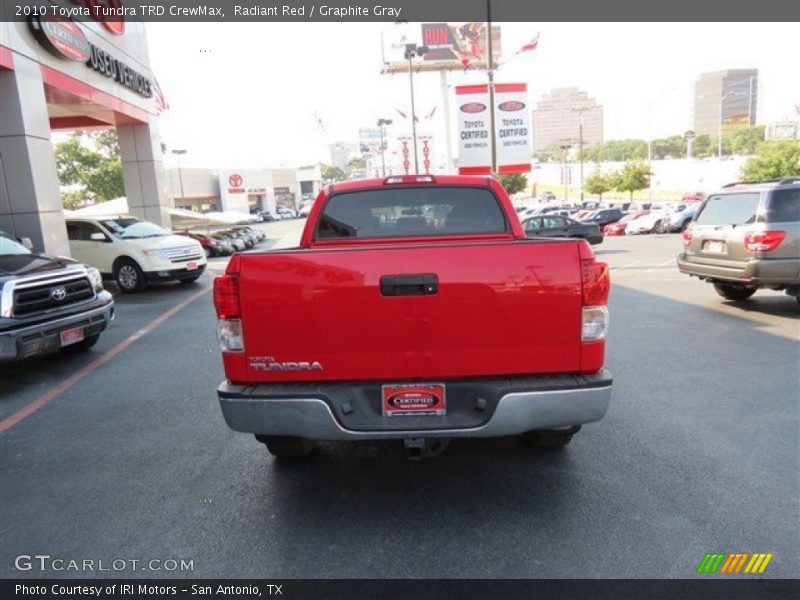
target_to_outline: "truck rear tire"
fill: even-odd
[[[574,434],[580,430],[581,426],[576,426],[565,430],[536,430],[527,432],[523,435],[523,439],[526,444],[535,448],[550,449],[560,449],[569,444]]]
[[[298,458],[307,456],[312,452],[315,446],[315,442],[304,438],[289,436],[267,436],[255,434],[255,436],[258,441],[264,444],[272,455],[278,458]]]
[[[720,283],[715,282],[713,285],[716,292],[725,299],[735,301],[744,301],[751,297],[756,291],[754,288],[747,288],[742,286]]]

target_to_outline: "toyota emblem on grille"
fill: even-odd
[[[66,297],[67,293],[64,287],[55,287],[50,290],[50,295],[53,299],[57,301],[63,301]]]

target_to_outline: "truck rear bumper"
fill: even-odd
[[[241,432],[277,436],[295,436],[318,440],[346,440],[391,439],[414,437],[496,437],[520,434],[530,430],[556,428],[593,422],[602,418],[607,411],[612,388],[612,379],[609,372],[603,371],[593,376],[573,376],[543,377],[537,386],[537,378],[524,378],[525,389],[519,389],[520,381],[504,380],[496,401],[490,402],[491,408],[478,415],[479,423],[465,426],[464,410],[477,411],[473,406],[459,408],[461,413],[437,417],[384,417],[376,403],[357,403],[349,409],[370,413],[359,419],[343,418],[339,402],[341,388],[326,393],[325,386],[301,384],[294,386],[282,384],[267,384],[251,386],[234,385],[226,381],[219,386],[218,394],[224,418],[231,429]],[[297,393],[292,395],[293,386]]]

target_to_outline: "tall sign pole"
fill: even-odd
[[[491,174],[494,175],[497,170],[496,141],[495,138],[496,133],[495,116],[495,94],[494,71],[491,8],[491,0],[487,0],[487,34],[488,56],[488,75],[489,105],[490,137],[489,141],[491,153]]]

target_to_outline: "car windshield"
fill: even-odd
[[[170,235],[170,232],[153,223],[132,218],[119,218],[103,220],[100,222],[116,237],[122,239],[136,239],[165,236]]]
[[[695,222],[699,225],[711,225],[720,226],[745,224],[755,222],[761,194],[757,193],[742,193],[713,195],[709,197],[699,214],[695,218]]]
[[[30,254],[30,251],[21,244],[14,240],[8,238],[0,234],[0,256],[21,255],[25,255]]]

